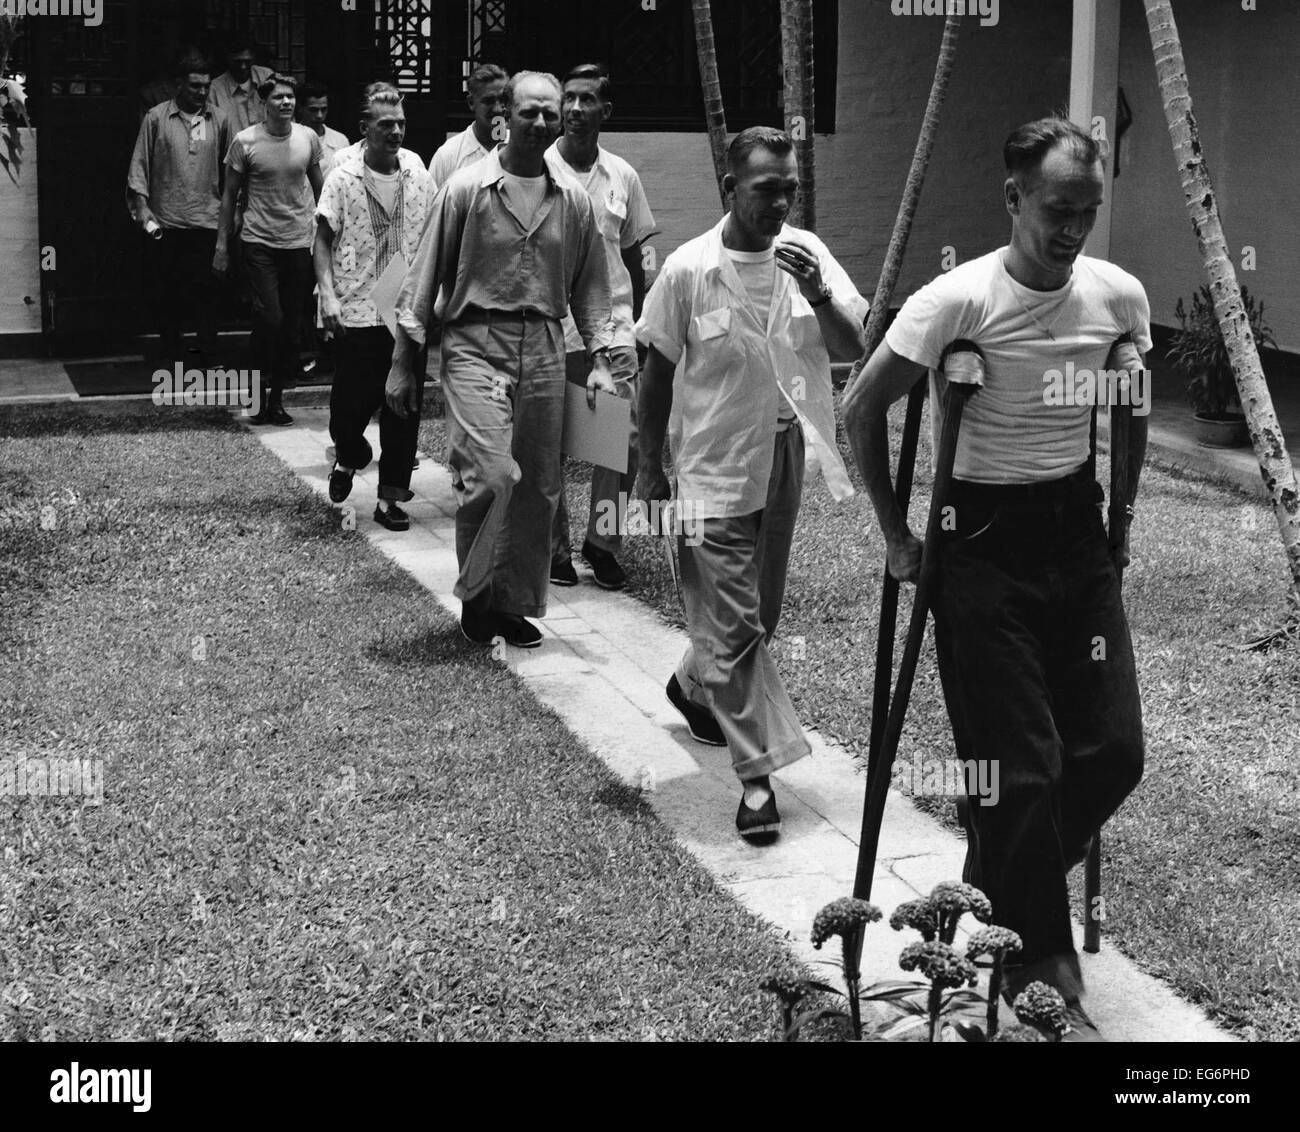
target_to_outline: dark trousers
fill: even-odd
[[[295,378],[298,371],[298,353],[305,291],[309,291],[314,277],[310,251],[306,249],[281,249],[244,241],[242,245],[244,269],[252,303],[254,320],[252,338],[253,354],[259,369],[268,405],[276,402],[285,386]]]
[[[185,317],[192,312],[196,323],[199,348],[207,354],[209,363],[215,361],[217,281],[212,269],[217,233],[215,229],[165,228],[160,239],[146,241],[146,267],[151,286],[149,290],[155,328],[159,335],[159,357],[168,361],[183,360],[182,334]]]
[[[992,899],[994,922],[1017,931],[1025,945],[1017,969],[1007,971],[1012,995],[1035,978],[1056,986],[1068,1001],[1084,989],[1072,937],[1066,873],[1084,858],[1089,840],[1141,779],[1143,761],[1141,710],[1130,637],[1098,507],[1101,492],[1089,475],[1077,474],[1049,485],[994,487],[955,482],[951,499],[956,530],[944,532],[934,613],[939,667],[959,759],[997,762],[1000,793],[992,806],[970,797],[971,881]]]
[[[357,470],[364,469],[373,459],[373,450],[363,434],[375,412],[379,412],[381,454],[379,464],[379,499],[404,502],[412,498],[409,487],[418,438],[419,412],[402,419],[388,407],[383,394],[393,355],[393,338],[385,326],[346,330],[337,343],[337,365],[330,398],[330,435],[335,445],[338,464]],[[417,367],[419,389],[423,388],[423,367]]]

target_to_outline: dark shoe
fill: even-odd
[[[736,820],[737,831],[743,837],[760,844],[771,842],[780,831],[781,819],[776,805],[774,792],[772,792],[763,806],[756,810],[746,805],[743,796],[738,809]],[[770,787],[770,780],[765,776],[754,781]]]
[[[496,620],[496,632],[510,645],[517,648],[530,649],[540,647],[544,636],[537,627],[520,615],[506,614],[498,614]]]
[[[496,618],[490,607],[488,596],[481,593],[478,597],[462,603],[462,611],[460,626],[463,637],[472,644],[490,645],[497,633]]]
[[[420,466],[420,460],[418,457],[414,457],[412,464],[412,470],[418,470]]]
[[[1066,1003],[1065,1013],[1069,1028],[1061,1039],[1062,1042],[1104,1042],[1108,1041],[1100,1033],[1095,1025],[1083,1009],[1078,999]]]
[[[351,470],[345,471],[340,469],[336,461],[329,477],[329,499],[335,503],[341,503],[346,500],[351,491],[355,472]]]
[[[666,688],[666,695],[669,701],[685,720],[692,736],[698,742],[716,746],[726,746],[726,740],[715,718],[711,712],[694,704],[687,698],[674,674],[670,679]]]
[[[263,405],[256,414],[249,415],[246,419],[249,424],[261,426],[272,424],[273,422],[269,406]]]
[[[597,585],[608,590],[620,590],[626,585],[626,575],[613,554],[596,547],[586,540],[582,548],[582,556],[592,568]]]
[[[955,800],[957,816],[966,834],[966,854],[962,872],[962,882],[981,888],[978,864],[978,842],[970,815],[971,805],[969,797],[965,795],[958,795]]]
[[[375,521],[390,531],[405,531],[409,530],[410,523],[408,514],[397,504],[389,501],[386,508],[381,504],[377,505],[374,514]]]
[[[270,423],[279,426],[286,426],[293,423],[293,419],[285,410],[282,404],[277,400],[273,405],[268,407],[268,414]]]
[[[564,587],[570,587],[578,585],[578,577],[570,558],[552,560],[550,568],[549,580],[553,584]]]

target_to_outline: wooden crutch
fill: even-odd
[[[1124,568],[1122,557],[1129,526],[1129,501],[1131,497],[1130,458],[1130,435],[1132,415],[1132,400],[1137,379],[1135,375],[1144,368],[1141,356],[1135,344],[1126,336],[1115,343],[1107,357],[1106,370],[1123,372],[1116,403],[1110,406],[1110,489],[1108,503],[1108,548],[1121,588]],[[1091,842],[1085,862],[1083,922],[1085,953],[1099,952],[1102,914],[1101,895],[1101,835],[1099,830]],[[1095,409],[1092,459],[1095,467]]]
[[[984,362],[976,344],[962,339],[950,344],[941,365],[947,382],[933,488],[918,580],[896,683],[876,750],[869,749],[866,791],[853,896],[865,900],[870,898],[886,797],[922,643],[938,562],[938,544],[945,502],[949,493],[963,409],[969,396],[983,386]],[[878,657],[892,653],[898,589],[895,582],[892,612],[886,624],[883,592]],[[900,452],[899,485],[910,489],[910,473],[905,476],[902,465],[905,452]],[[877,669],[877,703],[873,713],[872,736],[877,735],[880,673]],[[913,436],[912,455],[914,460],[916,440]],[[909,421],[913,405],[909,399]],[[916,414],[919,428],[919,399]],[[888,669],[884,681],[888,687]]]

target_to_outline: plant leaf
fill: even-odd
[[[979,1026],[969,1023],[959,1021],[952,1024],[958,1033],[965,1041],[975,1043],[983,1043],[987,1041],[984,1032]]]

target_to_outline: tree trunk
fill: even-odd
[[[1168,0],[1145,0],[1145,10],[1155,58],[1158,80],[1189,215],[1199,245],[1221,329],[1264,482],[1270,494],[1292,578],[1292,603],[1300,592],[1300,491],[1266,382],[1224,236],[1209,170],[1201,147],[1179,35]]]
[[[781,0],[781,31],[784,83],[785,128],[794,140],[800,180],[800,192],[789,222],[795,226],[816,231],[814,133],[814,69],[813,58],[814,38],[812,0]]]
[[[18,16],[10,12],[0,10],[0,82],[3,82],[12,43],[16,36]]]
[[[727,129],[717,65],[709,0],[693,0],[696,45],[710,146],[718,189],[724,210],[727,206],[725,193],[722,188],[722,179],[726,172]]]
[[[866,349],[861,358],[855,363],[848,382],[850,387],[883,338],[886,319],[922,189],[954,60],[958,33],[962,16],[949,13],[946,18],[935,72],[920,132],[897,215],[866,325]]]

